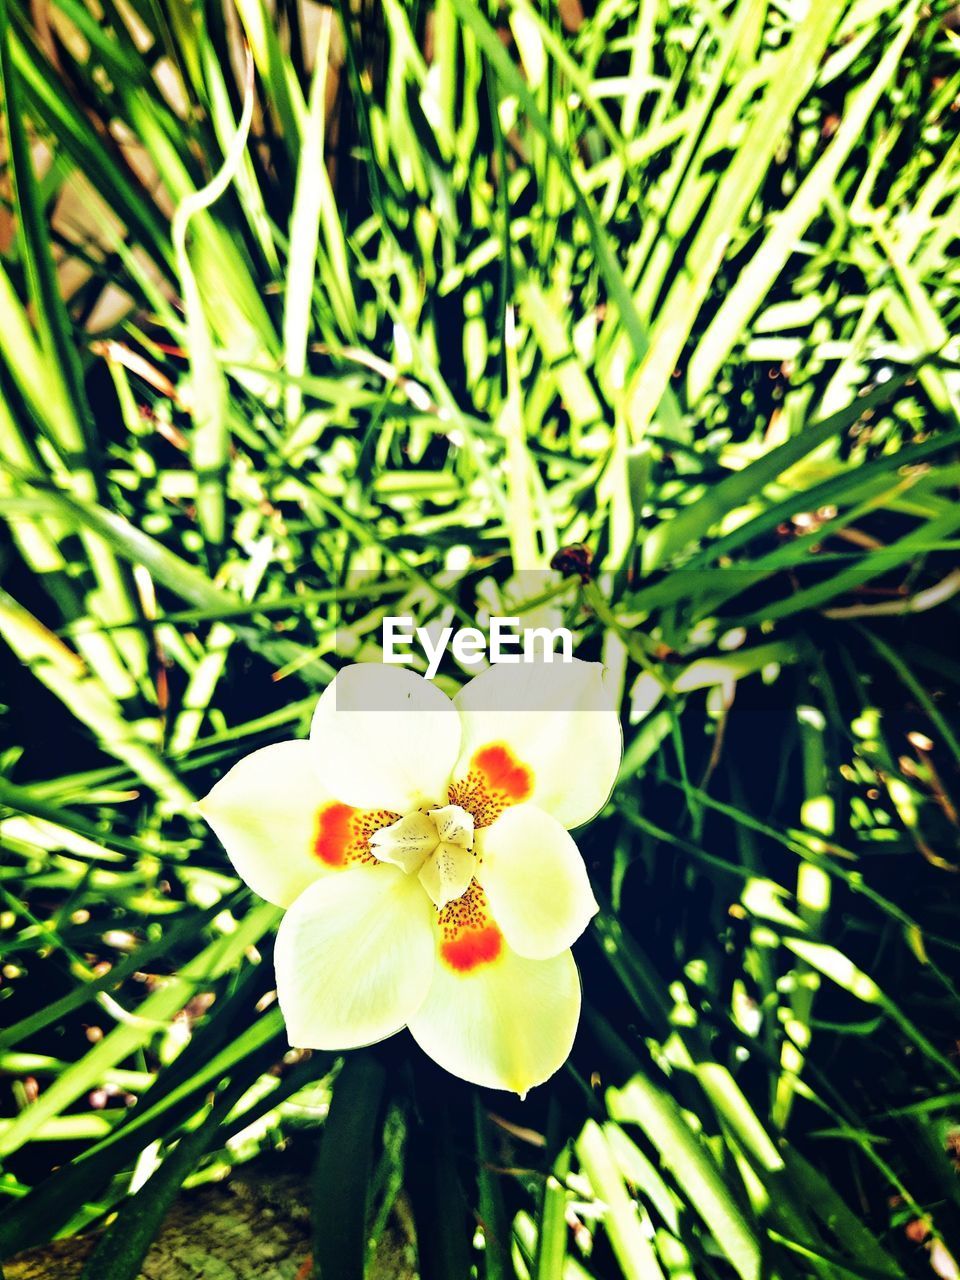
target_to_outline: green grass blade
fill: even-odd
[[[729,512],[745,505],[788,468],[833,437],[838,436],[856,421],[863,411],[889,400],[904,380],[895,379],[858,399],[855,403],[811,425],[774,448],[740,471],[726,476],[701,497],[684,508],[671,520],[663,522],[647,536],[642,549],[643,565],[647,572],[660,567],[673,555],[683,550],[696,539],[701,538]]]
[[[229,397],[226,376],[216,356],[212,333],[205,314],[204,305],[187,249],[187,233],[192,217],[208,209],[224,194],[242,162],[253,113],[252,64],[248,64],[248,78],[245,92],[243,112],[222,167],[206,186],[182,199],[173,215],[171,233],[183,294],[187,336],[191,361],[191,393],[194,428],[191,440],[191,462],[198,476],[197,513],[201,529],[207,541],[216,548],[223,544],[225,533],[225,500],[223,483],[229,452],[228,408]]]
[[[348,1056],[333,1087],[333,1094],[311,1181],[311,1206],[315,1268],[327,1280],[351,1280],[364,1274],[367,1249],[370,1181],[374,1162],[374,1146],[378,1133],[378,1121],[386,1079],[384,1067],[369,1054],[357,1053]]]
[[[637,1075],[622,1090],[608,1090],[607,1104],[610,1115],[619,1122],[636,1124],[643,1130],[657,1151],[664,1168],[669,1170],[687,1197],[692,1208],[701,1216],[741,1280],[759,1280],[762,1274],[759,1232],[748,1220],[731,1194],[713,1160],[688,1127],[674,1102],[644,1077]]]
[[[589,1178],[595,1194],[605,1205],[604,1224],[625,1280],[665,1280],[652,1245],[639,1219],[636,1205],[631,1198],[606,1143],[602,1129],[595,1121],[589,1120],[576,1142],[576,1152],[582,1166]]]
[[[730,244],[766,172],[778,144],[815,77],[828,42],[845,6],[812,6],[795,31],[787,48],[779,54],[777,68],[770,78],[762,106],[756,110],[746,134],[720,182],[688,252],[683,271],[671,289],[650,333],[649,352],[628,388],[631,435],[636,440],[645,434],[664,397],[684,346]]]
[[[896,33],[866,84],[857,90],[834,137],[784,210],[775,219],[770,231],[732,288],[726,294],[690,360],[687,375],[687,390],[692,403],[698,401],[709,387],[744,329],[772,288],[811,222],[819,213],[854,148],[860,144],[871,115],[893,79],[915,29],[920,11],[919,0],[905,6],[898,18]]]

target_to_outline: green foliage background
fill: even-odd
[[[958,1117],[957,553],[960,424],[958,42],[954,7],[939,0],[564,0],[393,0],[327,9],[260,0],[0,0],[5,137],[0,270],[0,423],[2,739],[0,1257],[113,1218],[85,1274],[91,1280],[132,1278],[177,1190],[273,1147],[304,1172],[315,1207],[315,1270],[328,1280],[378,1273],[377,1240],[400,1207],[425,1280],[548,1280],[946,1275],[960,1251],[960,1188],[952,1161]],[[562,610],[585,656],[604,659],[623,694],[625,766],[608,810],[580,837],[604,910],[578,948],[586,995],[582,1029],[569,1066],[522,1104],[443,1078],[405,1037],[347,1060],[289,1053],[272,992],[271,935],[278,914],[242,889],[191,804],[242,752],[305,731],[316,696],[341,661],[373,657],[385,612],[447,621],[548,603]],[[571,543],[588,547],[593,574],[564,576]],[[440,683],[453,690],[466,675],[448,663]]]

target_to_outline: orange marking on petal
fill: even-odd
[[[353,838],[352,819],[356,811],[352,807],[336,802],[327,805],[319,811],[314,848],[315,855],[328,866],[341,867],[346,864],[348,848]]]
[[[333,868],[341,868],[353,862],[376,861],[368,846],[369,838],[376,831],[395,822],[399,816],[387,810],[370,811],[356,809],[340,802],[331,802],[319,809],[314,845],[314,854],[326,865]]]
[[[443,963],[457,973],[466,974],[497,960],[503,950],[503,936],[491,918],[485,893],[475,879],[462,897],[444,907],[439,914],[438,921],[441,932],[440,956]]]
[[[493,743],[479,749],[472,757],[468,774],[450,785],[448,795],[450,802],[458,805],[471,814],[477,829],[490,825],[507,806],[527,799],[533,791],[533,771],[517,758],[505,743]]]
[[[459,972],[468,972],[497,958],[502,948],[502,936],[495,926],[490,925],[478,930],[467,929],[457,938],[443,944],[441,950],[444,961],[453,969]]]
[[[508,747],[502,744],[494,744],[478,751],[473,758],[473,766],[483,774],[490,788],[503,793],[512,801],[520,801],[528,797],[532,790],[532,774],[530,769],[517,760]]]

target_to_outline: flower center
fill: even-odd
[[[474,834],[474,820],[471,814],[457,805],[452,804],[441,807],[414,811],[394,823],[375,832],[369,839],[369,850],[380,860],[396,866],[408,874],[416,876],[439,910],[466,893],[474,874],[476,860],[473,852]]]

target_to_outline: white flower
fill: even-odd
[[[452,701],[425,679],[402,667],[366,663],[343,668],[319,700],[308,741],[288,741],[256,751],[238,762],[201,803],[200,810],[222,841],[239,875],[262,897],[287,909],[278,931],[275,955],[278,996],[292,1045],[343,1051],[382,1040],[406,1026],[424,1050],[448,1071],[474,1083],[524,1093],[553,1074],[569,1055],[581,1010],[579,976],[569,948],[597,910],[583,861],[567,829],[588,821],[605,804],[616,777],[623,751],[618,715],[605,702],[601,666],[576,660],[570,664],[496,665],[469,682]]]

